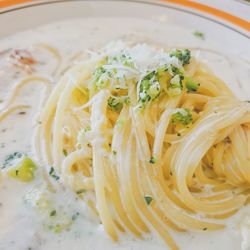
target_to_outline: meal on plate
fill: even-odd
[[[10,49],[0,52],[1,59],[6,61],[10,67],[23,75],[23,79],[16,83],[1,104],[0,123],[17,111],[20,116],[10,123],[22,123],[22,117],[33,107],[25,101],[18,101],[24,88],[38,82],[42,87],[36,98],[41,98],[40,105],[34,98],[34,107],[40,109],[30,118],[29,123],[35,124],[32,128],[33,147],[26,150],[22,145],[4,157],[0,170],[2,183],[11,182],[11,185],[31,185],[22,199],[26,205],[31,207],[37,217],[42,217],[42,223],[46,230],[61,233],[69,230],[78,217],[85,216],[93,223],[101,225],[107,234],[115,241],[121,240],[122,235],[127,234],[142,241],[145,236],[156,232],[171,249],[178,249],[178,242],[172,238],[173,232],[222,230],[225,226],[223,220],[232,216],[249,202],[250,178],[250,104],[246,101],[239,100],[224,82],[202,62],[187,48],[160,48],[145,43],[129,44],[120,40],[111,42],[103,48],[87,52],[88,57],[83,58],[81,53],[76,54],[65,67],[59,67],[61,59],[58,50],[48,44],[35,44],[36,49],[54,58],[56,62],[51,74],[56,74],[61,69],[52,91],[50,77],[39,76],[39,67],[43,67],[28,49]],[[78,212],[70,215],[62,205],[69,201],[61,196],[61,206],[55,205],[55,200],[65,193],[69,195]],[[87,208],[80,213],[81,206]]]

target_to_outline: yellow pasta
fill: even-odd
[[[136,236],[143,238],[144,233],[155,230],[172,249],[179,249],[167,229],[180,231],[191,230],[218,230],[224,227],[222,219],[229,217],[248,202],[250,183],[250,171],[248,167],[250,163],[250,134],[249,130],[250,118],[250,104],[237,99],[223,81],[219,79],[203,64],[191,57],[189,49],[168,51],[154,49],[144,44],[140,44],[133,47],[118,46],[111,50],[110,46],[99,52],[88,61],[79,63],[67,71],[58,83],[40,114],[35,143],[38,156],[49,166],[53,165],[61,183],[76,192],[83,189],[93,198],[83,199],[96,214],[107,232],[113,240],[118,240],[120,233],[130,232]]]

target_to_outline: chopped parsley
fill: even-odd
[[[164,87],[167,83],[167,91],[166,89],[167,94],[171,97],[179,95],[182,93],[183,86],[182,82],[184,78],[184,74],[183,69],[177,67],[173,65],[164,65],[149,73],[138,83],[140,84],[139,101],[140,103],[144,104],[159,97],[162,92],[163,92]],[[166,75],[169,80],[166,81]]]
[[[181,80],[185,79],[184,78],[184,73],[183,69],[177,67],[171,64],[169,68],[168,69],[169,72],[172,76],[179,75]]]
[[[134,68],[134,63],[130,55],[129,55],[125,53],[121,53],[121,54],[116,55],[118,56],[110,57],[109,59],[109,63],[117,62],[122,64],[124,66]]]
[[[98,66],[93,70],[92,77],[88,85],[93,94],[102,89],[106,88],[110,91],[111,95],[108,100],[108,108],[116,112],[120,112],[125,104],[127,105],[131,104],[129,87],[136,87],[137,93],[137,100],[132,99],[132,105],[139,109],[144,109],[147,104],[155,100],[163,94],[167,94],[171,97],[181,95],[183,91],[183,83],[185,72],[184,66],[190,63],[191,53],[189,49],[175,49],[168,53],[161,51],[155,51],[145,45],[129,48],[123,47],[114,54],[113,52],[109,54],[109,47],[108,50],[107,55],[100,60]],[[188,87],[186,87],[192,91],[197,88],[188,82]]]
[[[52,210],[50,213],[50,217],[56,216],[57,213],[56,210]]]
[[[188,92],[192,92],[197,91],[200,85],[200,84],[193,81],[192,78],[186,78],[186,87]]]
[[[154,164],[157,162],[157,161],[156,157],[151,157],[149,161],[149,163]]]
[[[49,175],[56,180],[59,180],[61,178],[57,175],[56,174],[54,167],[53,166],[50,168]]]
[[[128,53],[124,53],[120,51],[117,55],[113,56],[107,56],[102,59],[99,63],[99,66],[94,70],[92,78],[92,82],[96,88],[98,90],[111,86],[116,89],[120,89],[121,87],[120,86],[121,82],[125,83],[129,80],[133,80],[135,76],[132,74],[128,75],[129,70],[127,69],[134,69],[134,63],[131,57]],[[126,87],[127,89],[127,86],[123,86],[122,88]]]
[[[187,125],[192,122],[192,114],[190,110],[188,109],[181,108],[177,108],[172,115],[172,119],[171,121],[173,125],[175,125],[179,123],[184,124],[182,125]]]
[[[66,149],[63,149],[63,153],[65,157],[69,154],[68,153]]]
[[[120,97],[116,97],[116,96],[114,97],[110,97],[108,100],[108,107],[112,110],[118,112],[120,112],[123,107],[124,104],[129,105],[130,103],[130,98],[126,96]]]
[[[196,31],[192,33],[194,36],[200,39],[205,40],[205,36],[203,32],[197,31]]]
[[[57,233],[61,233],[63,229],[62,225],[60,224],[56,224],[54,228],[54,232]]]
[[[190,63],[191,55],[191,54],[190,50],[186,49],[181,50],[175,49],[171,51],[170,54],[171,57],[175,57],[178,58],[182,65],[182,66],[186,65]]]
[[[182,82],[182,77],[179,75],[175,75],[175,76],[171,78],[167,91],[168,95],[171,97],[180,95],[182,92],[183,87]]]
[[[88,190],[84,189],[79,189],[81,190],[76,191],[76,195],[77,193],[78,195],[86,192]]]
[[[156,70],[149,73],[140,81],[137,83],[140,85],[139,88],[139,94],[138,99],[139,103],[145,104],[146,103],[157,98],[160,95],[161,91],[161,86],[159,80],[159,71]]]
[[[106,87],[108,85],[109,79],[110,78],[112,77],[112,74],[108,71],[101,65],[102,66],[98,66],[93,73],[93,82],[95,85],[97,89],[101,89]]]
[[[73,220],[71,221],[75,221],[79,216],[81,214],[78,212],[76,212],[76,213],[72,215],[71,219]]]
[[[120,98],[112,97],[111,96],[108,100],[108,104],[109,108],[113,110],[114,111],[120,112],[123,106],[123,103],[122,103]]]
[[[84,129],[84,132],[87,132],[91,130],[91,128],[92,127],[88,126]]]
[[[150,196],[146,195],[145,197],[144,195],[145,202],[146,200],[147,205],[150,205],[151,201],[152,203],[153,198]]]
[[[115,150],[112,151],[113,155],[117,155],[117,151]]]
[[[11,163],[15,160],[22,158],[24,155],[24,154],[19,152],[16,152],[12,153],[6,156],[6,158],[4,160],[2,167],[3,169],[11,165]]]

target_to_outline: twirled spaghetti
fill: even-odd
[[[49,171],[53,171],[63,184],[81,195],[82,199],[97,213],[106,231],[114,240],[118,240],[118,231],[129,231],[139,238],[154,229],[167,243],[173,249],[179,249],[169,233],[169,229],[180,231],[187,230],[215,230],[223,228],[223,221],[214,221],[229,217],[248,202],[250,177],[249,161],[250,151],[250,107],[249,103],[238,100],[223,82],[219,79],[202,63],[191,57],[189,50],[173,50],[169,52],[155,49],[144,44],[140,44],[130,48],[118,43],[109,46],[99,53],[94,54],[90,60],[78,63],[67,71],[56,86],[40,115],[36,136],[36,150],[39,159],[45,162]]]

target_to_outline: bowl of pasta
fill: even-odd
[[[0,37],[0,196],[0,250],[62,249],[91,250],[111,249],[158,250],[168,249],[193,250],[205,249],[247,250],[250,246],[250,139],[249,36],[250,24],[243,19],[203,4],[187,1],[76,1],[40,1],[3,1],[0,5],[1,30]]]

